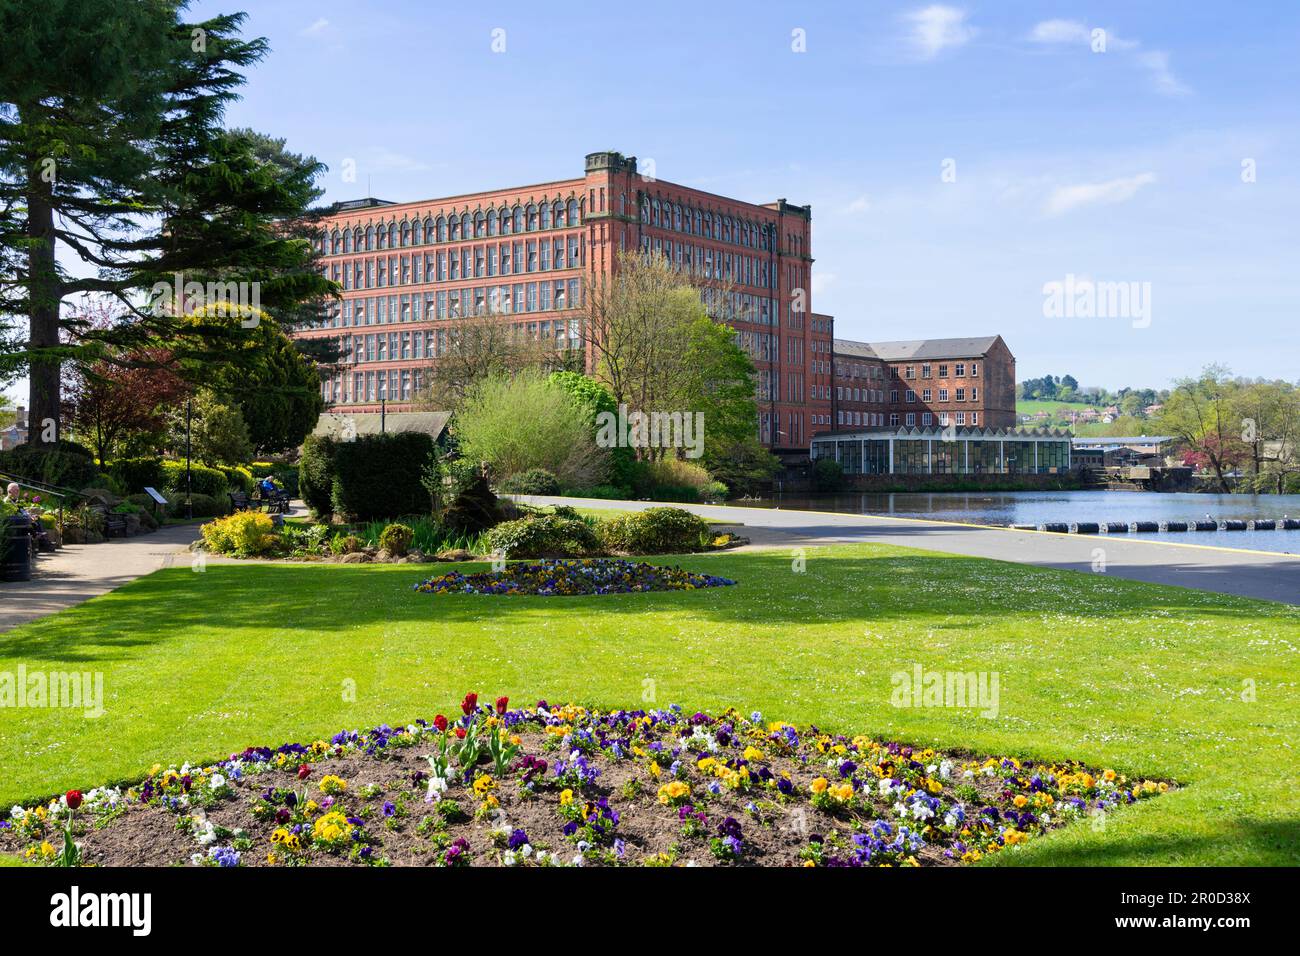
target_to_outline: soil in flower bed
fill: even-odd
[[[954,865],[1004,853],[1055,828],[1169,791],[1168,781],[1132,780],[1103,767],[941,753],[860,736],[835,735],[729,711],[717,716],[666,710],[599,712],[573,706],[509,709],[504,697],[489,708],[468,694],[457,719],[341,733],[329,740],[247,750],[215,764],[154,767],[138,785],[70,794],[36,807],[14,807],[0,825],[0,850],[55,866],[69,818],[83,865],[333,866],[356,865],[742,865],[811,866]]]
[[[580,559],[576,560],[549,560],[508,565],[502,570],[467,574],[452,572],[429,579],[415,586],[416,591],[439,594],[450,593],[505,595],[563,596],[695,589],[734,585],[736,581],[716,576],[686,571],[677,566],[667,567],[618,559]]]

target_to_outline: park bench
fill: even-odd
[[[232,513],[249,510],[259,510],[258,502],[250,498],[248,494],[244,492],[234,492],[228,494]]]
[[[117,537],[125,537],[127,533],[127,520],[125,515],[114,513],[103,505],[93,505],[91,509],[102,515],[104,522],[104,534],[106,538]]]
[[[290,510],[291,495],[286,490],[277,490],[269,495],[264,493],[259,499],[267,512],[274,514],[288,514]]]

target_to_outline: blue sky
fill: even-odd
[[[325,182],[331,200],[365,194],[408,200],[578,175],[585,152],[609,148],[654,161],[658,177],[761,203],[780,197],[813,206],[814,309],[835,314],[840,337],[876,339],[1002,333],[1017,356],[1019,377],[1071,372],[1085,384],[1162,386],[1215,360],[1241,374],[1296,379],[1300,313],[1300,4],[1151,2],[739,3],[453,3],[410,0],[200,0],[194,13],[247,8],[249,32],[269,38],[272,54],[255,69],[229,121],[281,135],[331,166]],[[1069,277],[1150,284],[1150,320],[1045,317],[1043,286]],[[356,160],[357,182],[342,182],[344,160]],[[505,52],[493,52],[493,30],[504,30]],[[1243,182],[1243,161],[1254,161],[1255,182]],[[1105,52],[1093,52],[1097,29],[1104,30]]]

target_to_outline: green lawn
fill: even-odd
[[[156,761],[217,757],[251,744],[271,744],[450,711],[466,690],[612,707],[638,707],[650,693],[658,706],[761,709],[768,717],[934,745],[1037,757],[1076,758],[1129,773],[1174,778],[1182,789],[1115,814],[1101,831],[1082,824],[995,858],[997,863],[1134,864],[1294,864],[1300,861],[1300,798],[1295,785],[1300,713],[1297,690],[1300,608],[1087,575],[864,544],[808,551],[806,573],[793,573],[790,555],[780,552],[724,553],[677,558],[683,566],[735,577],[740,586],[678,593],[577,598],[434,597],[409,590],[427,569],[413,566],[210,565],[202,575],[185,568],[159,572],[69,611],[0,636],[0,670],[102,670],[107,714],[95,721],[70,711],[0,709],[0,805],[136,776]],[[916,663],[927,669],[999,672],[1001,713],[989,720],[970,710],[892,708],[890,675]],[[1240,699],[1248,679],[1258,699]]]
[[[1035,414],[1043,411],[1054,414],[1062,408],[1067,414],[1071,411],[1080,411],[1090,407],[1100,409],[1098,403],[1076,402],[1066,402],[1055,400],[1031,400],[1017,399],[1016,404],[1016,411],[1018,415]]]

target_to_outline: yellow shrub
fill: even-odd
[[[243,511],[223,517],[204,525],[201,530],[205,544],[209,551],[243,557],[261,555],[272,551],[279,541],[271,516],[262,513]]]

